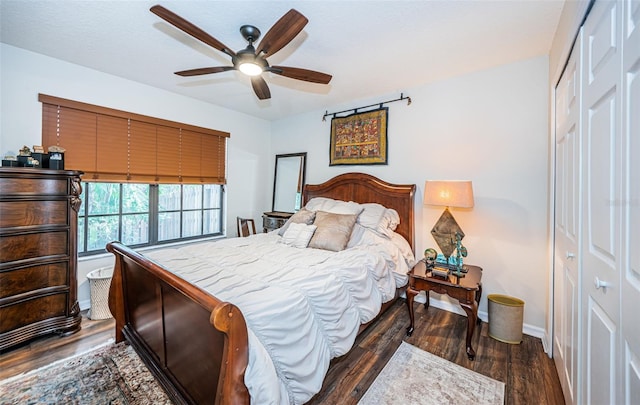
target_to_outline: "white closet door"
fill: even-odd
[[[622,1],[599,1],[595,4],[584,26],[583,99],[582,127],[583,135],[583,195],[582,278],[583,284],[582,307],[584,318],[582,329],[584,333],[582,373],[583,378],[581,404],[620,404],[620,363],[621,357],[620,338],[620,271],[623,262],[621,246],[622,156],[621,103],[622,99],[621,80]]]
[[[577,404],[576,395],[578,391],[578,327],[580,298],[578,273],[580,253],[579,237],[580,233],[580,166],[581,162],[580,115],[581,35],[579,35],[565,70],[556,88],[556,130],[555,197],[554,300],[553,355],[567,404]]]
[[[626,1],[623,16],[623,65],[622,69],[623,107],[623,121],[622,130],[626,164],[623,168],[623,243],[623,267],[621,277],[621,287],[622,295],[621,308],[622,344],[623,358],[622,393],[624,400],[619,402],[626,404],[634,404],[640,401],[640,236],[640,0]]]

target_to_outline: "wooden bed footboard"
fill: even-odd
[[[223,404],[249,404],[250,398],[244,382],[244,375],[248,361],[248,341],[246,324],[241,311],[233,304],[219,300],[210,294],[189,283],[129,248],[117,242],[107,244],[107,250],[115,255],[116,261],[109,294],[109,307],[116,322],[116,342],[121,342],[126,338],[161,384],[174,403]]]

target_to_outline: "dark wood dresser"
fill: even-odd
[[[262,216],[263,218],[263,232],[269,232],[279,228],[283,226],[286,222],[294,213],[276,212],[264,212]]]
[[[79,330],[81,319],[77,295],[77,211],[80,206],[81,185],[80,180],[82,172],[25,168],[1,167],[0,172],[0,351],[40,335],[50,333],[70,334]]]

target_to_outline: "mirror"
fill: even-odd
[[[306,158],[306,152],[303,153],[284,154],[276,155],[274,180],[273,201],[272,210],[275,212],[288,212],[293,213],[301,209],[302,190],[305,180]]]

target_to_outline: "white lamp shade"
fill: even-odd
[[[470,208],[474,206],[474,201],[472,185],[472,181],[434,181],[426,180],[424,190],[424,204],[429,205],[464,208]]]

